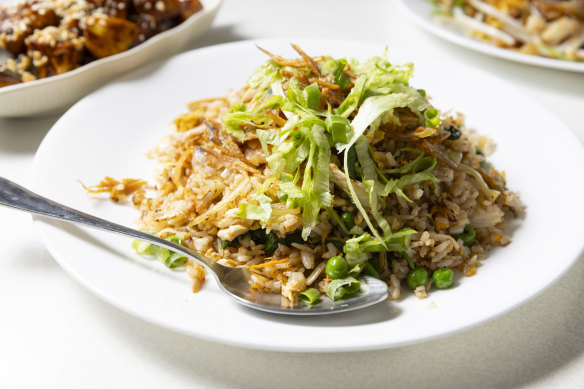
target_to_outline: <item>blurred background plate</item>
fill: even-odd
[[[202,34],[209,28],[221,5],[223,0],[200,0],[204,8],[176,27],[156,35],[145,42],[131,49],[116,55],[97,60],[72,71],[59,75],[26,83],[0,88],[0,117],[17,117],[55,113],[75,103],[82,97],[123,73],[151,62],[166,58],[178,53],[191,41]],[[7,53],[0,51],[0,61],[4,61]],[[16,1],[4,1],[0,0],[0,4],[13,3]]]
[[[525,54],[506,49],[500,48],[469,37],[463,29],[459,28],[453,24],[445,22],[438,18],[433,13],[434,8],[430,0],[397,0],[398,4],[411,19],[422,28],[435,35],[466,48],[480,52],[489,55],[513,61],[543,67],[576,72],[584,72],[584,63],[543,57]]]

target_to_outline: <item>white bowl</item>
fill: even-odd
[[[191,40],[201,35],[208,29],[222,4],[222,0],[202,0],[203,9],[195,14],[179,25],[171,29],[156,35],[145,42],[131,49],[119,54],[97,60],[72,71],[60,75],[25,83],[0,88],[0,117],[17,117],[46,114],[62,110],[76,102],[81,98],[116,77],[128,71],[153,61],[169,57],[180,52]]]

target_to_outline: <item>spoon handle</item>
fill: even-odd
[[[0,177],[0,205],[6,206],[27,212],[41,215],[70,222],[83,224],[95,228],[105,230],[149,242],[176,252],[180,252],[210,267],[213,271],[217,272],[220,265],[213,261],[195,252],[184,247],[142,231],[135,230],[82,212],[71,208],[41,196],[7,179]]]

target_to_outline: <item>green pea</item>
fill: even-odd
[[[304,301],[308,303],[310,305],[317,303],[320,297],[320,293],[317,289],[313,288],[309,288],[299,294],[299,298]]]
[[[349,212],[343,212],[341,215],[341,219],[349,231],[350,230],[355,226],[354,216],[353,213]]]
[[[346,65],[346,60],[342,59],[338,61],[337,60],[335,67],[333,71],[334,80],[336,84],[337,84],[343,88],[343,89],[347,87],[350,83],[350,79],[343,72],[344,69]]]
[[[466,246],[470,246],[475,242],[476,236],[476,231],[470,226],[465,226],[463,234],[458,235],[454,238],[458,239],[462,240],[464,245]]]
[[[432,279],[435,286],[440,289],[444,289],[449,288],[453,285],[454,281],[454,277],[453,270],[449,268],[441,268],[434,271],[432,275]]]
[[[345,259],[341,257],[336,256],[330,258],[327,262],[325,270],[328,277],[332,279],[339,279],[345,277],[347,274],[349,269],[348,264]]]
[[[413,290],[420,286],[424,286],[427,284],[429,277],[428,271],[424,268],[415,268],[408,273],[407,280],[407,284],[409,288]]]

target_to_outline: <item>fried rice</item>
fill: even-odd
[[[331,280],[326,263],[335,256],[345,260],[353,277],[367,271],[387,282],[391,299],[399,299],[411,271],[422,267],[430,274],[444,267],[472,277],[491,248],[508,245],[511,241],[504,231],[504,222],[523,213],[519,195],[507,189],[505,174],[495,169],[486,158],[494,149],[493,141],[466,128],[462,114],[443,114],[431,105],[424,91],[408,85],[413,65],[392,65],[384,55],[361,62],[350,58],[311,57],[295,46],[301,57],[289,60],[266,52],[270,59],[251,76],[246,86],[223,97],[190,102],[188,112],[176,118],[173,127],[147,155],[156,162],[155,185],[147,186],[141,181],[105,181],[88,191],[109,193],[115,200],[129,195],[140,214],[138,228],[165,238],[176,237],[186,246],[228,267],[244,266],[252,272],[251,288],[271,293],[279,293],[293,301],[309,287],[330,295]],[[187,259],[183,263],[197,291],[204,282],[204,268]],[[431,278],[413,288],[416,297],[424,298],[433,288]],[[471,230],[475,237],[466,239]]]

